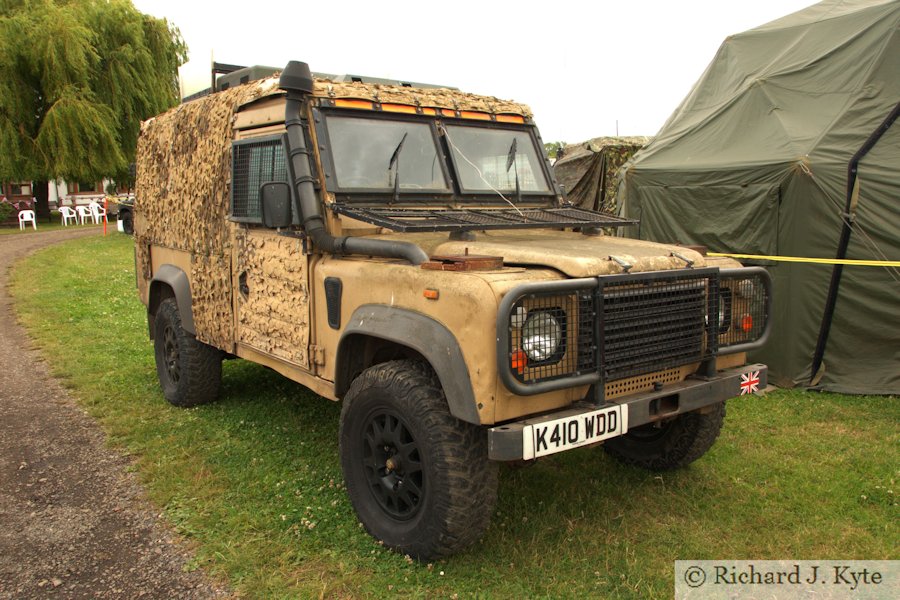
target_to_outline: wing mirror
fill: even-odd
[[[269,228],[280,228],[289,227],[292,223],[291,195],[289,183],[284,182],[268,182],[260,185],[261,213],[263,224]]]

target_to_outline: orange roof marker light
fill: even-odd
[[[338,99],[334,101],[335,107],[346,108],[365,109],[372,110],[374,106],[373,102],[362,100]]]
[[[396,104],[382,104],[381,107],[383,111],[388,112],[398,113],[413,114],[417,114],[417,110],[416,107],[410,105]]]
[[[480,111],[457,111],[452,109],[428,107],[419,107],[411,105],[394,103],[386,103],[378,105],[374,102],[360,99],[335,99],[333,105],[338,108],[345,108],[371,110],[380,110],[384,112],[407,114],[420,114],[430,116],[439,116],[484,121],[495,121],[503,123],[525,124],[525,118],[520,115],[507,113],[494,115]]]
[[[488,113],[472,111],[461,111],[460,114],[461,117],[466,119],[481,120],[489,121],[492,119]]]

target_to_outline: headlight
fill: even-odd
[[[557,352],[562,341],[562,328],[559,322],[550,312],[532,312],[527,319],[522,329],[522,348],[530,359],[535,362],[545,361],[553,357]]]

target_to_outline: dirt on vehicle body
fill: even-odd
[[[487,528],[496,496],[497,461],[529,460],[597,442],[623,461],[654,469],[676,468],[697,459],[711,446],[722,424],[725,399],[765,388],[766,366],[746,363],[745,352],[761,343],[768,331],[769,281],[764,271],[711,260],[693,249],[604,236],[600,229],[631,222],[566,204],[553,177],[527,106],[452,90],[313,80],[305,63],[290,63],[280,77],[250,83],[189,102],[144,124],[139,144],[134,224],[138,289],[147,308],[161,385],[169,402],[188,407],[217,398],[223,357],[234,356],[263,364],[343,405],[340,438],[342,464],[351,501],[367,530],[390,547],[423,559],[454,553],[477,540]]]

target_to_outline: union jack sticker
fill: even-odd
[[[760,383],[759,371],[750,371],[752,372],[745,373],[741,375],[740,392],[741,395],[747,395],[758,391]]]

